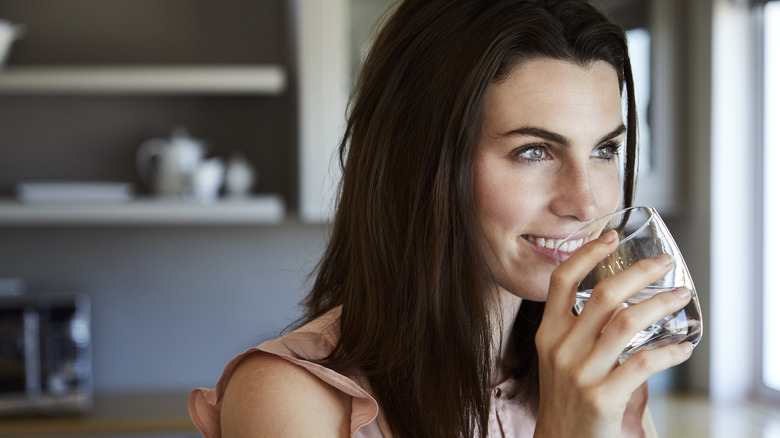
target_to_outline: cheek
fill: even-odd
[[[503,206],[501,190],[497,190],[499,184],[496,180],[495,175],[492,175],[487,166],[482,160],[479,160],[475,169],[474,180],[474,189],[477,211],[479,219],[484,228],[486,217],[496,216],[497,210]]]
[[[511,204],[513,204],[506,191],[502,191],[498,188],[491,190],[485,187],[485,190],[477,193],[477,205],[479,217],[483,227],[487,227],[492,223],[505,221],[512,218],[514,212]]]
[[[516,216],[517,208],[512,198],[512,190],[508,190],[506,183],[487,167],[483,165],[477,167],[475,174],[475,197],[478,221],[484,236],[482,243],[483,256],[487,258],[494,272],[503,257],[507,242],[511,235],[517,220]]]
[[[599,200],[599,205],[604,205],[608,211],[607,213],[611,213],[619,208],[621,200],[621,196],[622,182],[619,176],[619,172],[616,170],[605,175],[603,183],[599,184],[606,189],[601,191],[601,195],[602,199]]]
[[[522,213],[527,210],[530,198],[527,184],[516,177],[504,177],[494,172],[490,172],[489,168],[483,165],[477,167],[475,175],[475,193],[478,216],[484,231],[488,232],[495,231],[499,228],[503,229],[512,228],[522,221]]]

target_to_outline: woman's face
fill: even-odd
[[[475,171],[475,189],[478,217],[486,239],[486,256],[499,288],[521,298],[537,301],[546,300],[551,272],[554,268],[553,249],[558,242],[586,222],[616,210],[620,200],[620,178],[618,153],[622,153],[625,131],[617,73],[609,64],[600,60],[586,67],[568,62],[543,58],[524,62],[515,67],[505,80],[492,84],[487,92],[482,134],[478,147]]]

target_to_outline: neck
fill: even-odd
[[[493,345],[500,349],[494,373],[493,383],[497,384],[506,379],[507,373],[504,364],[510,347],[509,342],[511,332],[514,324],[515,318],[519,309],[522,299],[501,288],[499,291],[499,314],[497,320],[500,324],[493,328]]]

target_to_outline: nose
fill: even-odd
[[[553,197],[551,201],[551,209],[557,216],[573,218],[580,222],[586,222],[596,219],[598,207],[591,183],[587,165],[570,163],[560,169],[554,183]]]

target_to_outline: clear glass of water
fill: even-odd
[[[690,342],[695,347],[701,339],[703,328],[701,310],[698,297],[689,271],[675,241],[657,212],[653,207],[639,206],[620,210],[591,222],[570,235],[556,247],[554,256],[559,263],[565,260],[582,245],[612,230],[618,232],[619,242],[617,249],[598,264],[579,284],[573,312],[578,316],[586,305],[594,288],[600,281],[628,268],[641,259],[652,258],[665,253],[671,255],[674,261],[674,266],[670,272],[662,278],[628,299],[622,305],[623,309],[653,296],[658,293],[684,287],[690,290],[692,298],[684,308],[663,318],[635,335],[618,358],[620,364],[639,351],[675,343]]]

